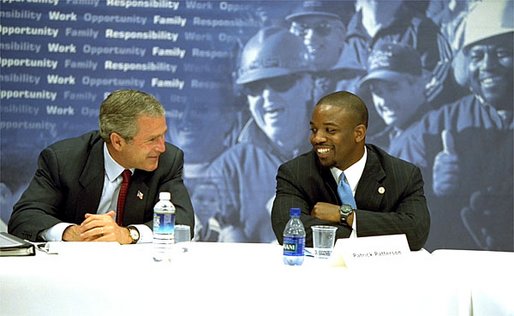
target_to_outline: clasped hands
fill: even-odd
[[[63,241],[99,241],[110,242],[115,241],[121,244],[128,244],[132,241],[129,235],[128,228],[119,226],[115,221],[116,213],[112,210],[104,214],[93,214],[87,213],[85,216],[85,220],[79,225],[73,225],[66,228],[62,236]]]

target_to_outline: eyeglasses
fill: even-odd
[[[297,36],[305,36],[308,30],[313,30],[313,32],[320,36],[324,37],[329,35],[334,27],[329,23],[327,22],[322,22],[314,24],[300,23],[293,22],[291,26],[291,32]]]
[[[299,75],[290,75],[288,76],[283,76],[275,78],[258,80],[258,81],[248,83],[243,85],[242,92],[247,95],[254,96],[260,95],[266,88],[270,89],[276,92],[285,92],[289,90],[296,84],[300,77]]]

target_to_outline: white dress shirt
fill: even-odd
[[[341,176],[343,172],[346,177],[349,184],[351,188],[353,196],[355,196],[355,192],[359,181],[362,175],[365,165],[367,158],[367,150],[364,146],[364,153],[360,160],[359,160],[344,171],[334,167],[330,169],[333,176],[337,184],[342,180]],[[357,228],[356,230],[357,222],[357,216],[358,212],[354,210],[354,216],[352,226],[352,231],[350,235],[350,239],[351,238],[357,237]]]

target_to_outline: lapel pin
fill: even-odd
[[[385,192],[385,188],[383,187],[379,187],[378,190],[379,195],[380,194],[384,194]]]
[[[140,191],[137,192],[137,196],[141,201],[143,198],[143,193]]]

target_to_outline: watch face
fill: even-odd
[[[136,241],[139,239],[139,231],[138,233],[137,229],[133,228],[129,228],[130,235],[133,240]]]
[[[347,216],[348,215],[353,211],[353,209],[350,205],[346,204],[342,204],[344,205],[341,205],[340,209],[341,215]]]

